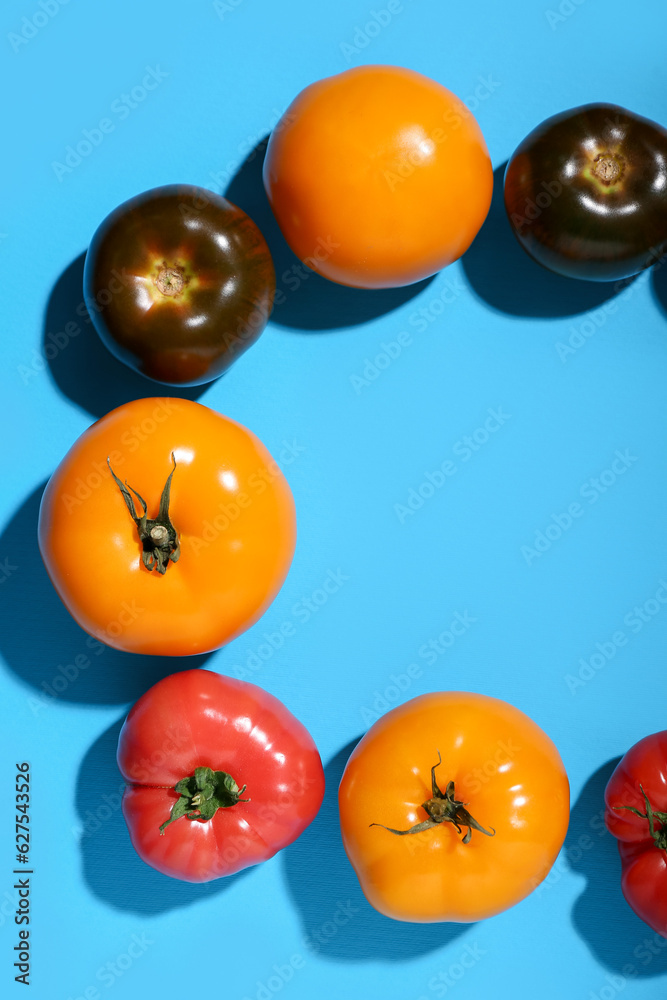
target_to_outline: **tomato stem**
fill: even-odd
[[[629,806],[612,806],[616,810],[627,810],[644,819],[648,819],[649,831],[651,836],[657,848],[667,851],[667,813],[654,810],[642,785],[640,783],[639,787],[645,802],[646,813],[642,813],[639,809]],[[656,820],[661,824],[659,829],[656,830],[655,825]]]
[[[445,822],[452,823],[459,834],[463,832],[463,827],[467,827],[467,831],[463,837],[462,843],[466,844],[470,842],[473,828],[487,836],[495,836],[495,831],[492,827],[490,831],[482,827],[472,816],[465,807],[467,803],[455,799],[455,785],[452,780],[447,784],[445,794],[438,786],[435,775],[435,771],[442,761],[438,750],[438,761],[431,769],[432,797],[420,806],[427,814],[429,818],[406,830],[399,830],[387,827],[379,823],[371,823],[370,826],[378,826],[398,836],[418,833]]]
[[[208,767],[197,767],[193,775],[180,780],[173,788],[180,795],[171,810],[170,818],[159,827],[160,835],[164,835],[165,829],[173,822],[184,816],[191,821],[208,822],[215,814],[219,808],[229,808],[240,802],[247,802],[251,800],[240,798],[247,786],[239,787],[231,775],[223,771],[214,771]]]
[[[625,166],[623,158],[620,155],[607,152],[598,155],[594,160],[591,172],[596,179],[606,187],[611,186],[619,182],[623,175]]]
[[[154,519],[147,519],[147,504],[138,492],[118,478],[112,468],[108,457],[107,462],[111,475],[119,488],[129,512],[135,522],[142,545],[142,562],[149,571],[156,569],[159,575],[164,575],[170,561],[175,563],[180,555],[180,547],[176,531],[170,519],[169,510],[171,481],[176,467],[175,457],[172,452],[173,468],[167,479],[161,495],[158,516]],[[143,509],[143,514],[139,518],[131,492],[137,498]]]
[[[160,292],[165,296],[172,297],[179,295],[187,283],[185,276],[184,268],[178,265],[170,266],[164,261],[160,270],[155,279],[155,283]]]

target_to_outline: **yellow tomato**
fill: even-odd
[[[491,161],[480,128],[465,104],[442,85],[413,70],[390,66],[362,66],[314,83],[299,94],[284,114],[269,140],[264,167],[264,182],[273,211],[289,245],[302,261],[325,277],[341,284],[366,288],[386,288],[412,284],[435,273],[464,254],[483,223],[491,203],[493,177]]]
[[[395,919],[414,922],[475,921],[501,912],[527,896],[547,876],[563,843],[569,820],[569,785],[564,766],[552,741],[533,721],[516,708],[500,700],[478,694],[451,692],[422,695],[387,713],[363,737],[348,761],[338,793],[343,844],[369,902],[380,912]]]
[[[178,398],[151,398],[130,402],[101,418],[76,441],[49,481],[42,500],[39,524],[39,546],[51,580],[70,613],[84,629],[112,647],[131,652],[175,656],[207,652],[226,643],[252,625],[270,605],[287,573],[295,547],[295,515],[292,494],[279,468],[261,442],[248,429],[198,403]],[[142,529],[142,497],[149,515]]]

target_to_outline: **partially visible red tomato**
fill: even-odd
[[[667,730],[643,738],[627,752],[612,774],[605,792],[606,813],[605,818],[608,829],[617,839],[622,865],[622,889],[625,899],[638,916],[660,935],[667,937]]]
[[[168,676],[146,692],[132,708],[121,730],[117,757],[120,770],[127,783],[121,806],[135,850],[148,865],[169,876],[189,882],[204,882],[228,875],[266,860],[296,839],[317,815],[324,793],[324,776],[320,757],[311,735],[279,700],[253,684],[197,668]]]

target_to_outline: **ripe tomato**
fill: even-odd
[[[605,818],[607,827],[617,839],[622,865],[622,891],[626,900],[635,913],[660,935],[667,937],[667,730],[643,738],[627,752],[612,774],[605,792]]]
[[[524,139],[510,159],[505,176],[505,206],[516,235],[525,250],[542,265],[565,276],[590,280],[611,281],[626,278],[653,264],[667,246],[667,131],[657,124],[615,105],[590,104],[557,114],[543,122]]]
[[[84,296],[94,325],[102,341],[116,357],[145,376],[161,382],[181,386],[202,384],[219,376],[261,335],[271,312],[275,288],[275,276],[270,250],[255,223],[240,209],[218,195],[199,187],[173,184],[144,192],[119,206],[98,226],[85,259]]]
[[[121,805],[134,848],[145,862],[166,875],[191,882],[203,882],[231,874],[269,858],[297,838],[316,816],[324,795],[324,775],[319,754],[310,734],[279,700],[253,684],[197,669],[168,676],[146,692],[131,710],[121,730],[117,756],[119,768],[127,784]]]
[[[569,819],[569,784],[562,761],[553,743],[531,719],[506,702],[479,694],[448,692],[422,695],[389,712],[371,727],[350,756],[338,791],[343,844],[369,903],[393,919],[416,922],[472,922],[501,912],[527,896],[547,875],[564,841]]]
[[[492,167],[481,130],[464,103],[438,83],[412,70],[390,66],[361,66],[314,83],[299,94],[282,117],[269,140],[264,167],[264,183],[275,216],[290,247],[303,262],[323,276],[342,284],[364,288],[387,288],[411,284],[434,274],[463,254],[479,230],[490,208],[493,180]]]
[[[39,521],[39,545],[50,578],[69,612],[86,631],[113,647],[132,652],[175,656],[206,652],[223,645],[252,625],[273,601],[287,573],[295,546],[295,511],[291,493],[281,471],[264,446],[248,429],[200,404],[180,398],[150,398],[127,403],[96,422],[76,441],[47,484],[42,500]],[[149,517],[142,517],[144,498]]]

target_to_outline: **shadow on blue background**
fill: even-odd
[[[598,769],[586,782],[572,810],[570,825],[565,843],[565,857],[571,870],[586,877],[587,883],[585,889],[574,905],[572,913],[573,925],[598,961],[615,973],[625,975],[624,968],[632,964],[637,978],[661,975],[667,971],[667,948],[647,961],[647,951],[635,955],[635,949],[642,948],[644,940],[654,941],[657,937],[654,931],[635,915],[623,897],[621,889],[621,866],[616,841],[603,824],[605,788],[620,758],[614,758]]]
[[[93,894],[111,907],[145,916],[153,916],[223,892],[242,878],[250,869],[212,882],[197,884],[180,881],[161,874],[143,862],[132,847],[121,808],[123,781],[116,763],[116,751],[123,718],[105,731],[90,748],[81,764],[76,791],[76,807],[81,826],[80,846],[84,878]]]
[[[60,600],[43,565],[37,542],[37,530],[39,507],[45,484],[41,484],[12,518],[0,537],[0,548],[7,565],[15,568],[3,582],[0,606],[0,649],[7,664],[22,680],[36,689],[34,697],[41,696],[51,703],[53,699],[96,704],[116,704],[134,701],[149,687],[176,669],[198,668],[204,666],[209,654],[180,658],[141,655],[120,652],[94,640],[76,624]],[[80,669],[74,664],[77,656],[87,657],[89,665]],[[39,719],[40,705],[34,704],[35,717]]]
[[[288,888],[301,916],[304,931],[311,949],[332,960],[358,962],[364,960],[403,962],[430,953],[446,945],[467,931],[471,924],[447,923],[419,924],[396,921],[381,915],[366,901],[343,847],[339,827],[338,788],[347,760],[361,737],[357,737],[336,754],[325,768],[326,790],[323,804],[317,818],[298,840],[282,852]],[[349,923],[337,928],[332,918],[340,912],[352,914]],[[327,938],[330,926],[336,928],[336,932]]]
[[[652,288],[655,299],[665,314],[667,314],[667,258],[663,257],[652,267]]]
[[[230,182],[223,196],[247,213],[261,230],[271,250],[277,276],[277,300],[271,318],[272,322],[299,330],[324,331],[365,323],[398,308],[418,295],[429,285],[433,277],[411,285],[395,289],[367,290],[347,287],[327,280],[304,266],[293,253],[281,233],[270,206],[263,186],[262,170],[268,134],[253,149]]]
[[[82,253],[62,273],[53,287],[46,307],[42,347],[52,378],[61,393],[92,415],[99,417],[129,401],[141,398],[172,395],[197,400],[207,388],[208,384],[191,387],[174,387],[147,379],[115,358],[105,347],[95,331],[83,301],[83,268],[86,254]],[[78,332],[74,333],[74,329],[71,324],[75,324]]]
[[[620,292],[616,282],[592,282],[561,276],[539,265],[523,249],[514,235],[505,210],[503,192],[506,161],[494,171],[493,199],[488,216],[473,244],[462,258],[463,271],[477,296],[494,309],[511,315],[540,318],[558,318],[585,312],[600,306]]]

